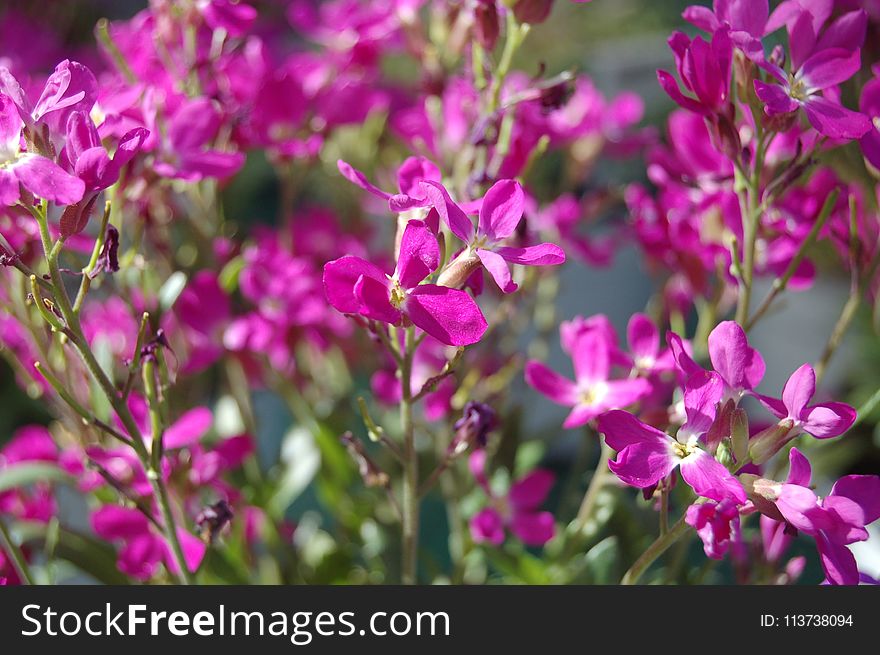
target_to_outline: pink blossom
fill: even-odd
[[[524,193],[519,183],[513,180],[500,180],[490,188],[483,199],[479,211],[479,221],[476,230],[467,214],[453,202],[445,188],[437,182],[423,181],[422,185],[427,197],[442,219],[452,232],[467,245],[467,252],[459,257],[475,254],[503,292],[510,293],[516,290],[517,286],[512,280],[509,263],[534,266],[559,265],[565,261],[565,254],[558,246],[548,243],[520,248],[503,246],[503,242],[513,235],[522,218],[524,209]]]
[[[686,441],[680,441],[640,421],[634,416],[622,410],[612,410],[599,417],[598,430],[605,435],[606,443],[618,452],[615,460],[609,462],[609,467],[624,483],[640,488],[652,487],[679,467],[683,479],[691,486],[698,495],[720,502],[728,499],[742,505],[748,500],[741,483],[719,462],[698,444],[700,439],[689,433]],[[692,424],[698,419],[689,417]]]
[[[547,470],[536,469],[513,483],[505,496],[495,496],[490,489],[485,471],[486,459],[486,451],[481,449],[473,452],[469,459],[469,467],[475,478],[491,501],[492,505],[483,509],[471,518],[470,525],[471,536],[477,544],[487,542],[497,546],[504,542],[506,528],[528,546],[542,546],[552,539],[555,533],[555,526],[553,516],[550,512],[539,510],[554,484],[555,476]]]
[[[578,334],[571,345],[571,352],[575,374],[575,381],[568,380],[540,362],[532,360],[525,365],[525,378],[527,383],[554,402],[573,408],[563,424],[564,428],[574,428],[585,424],[610,409],[630,406],[651,392],[651,384],[643,378],[611,379],[611,367],[612,345],[606,333],[599,329],[589,329]]]
[[[147,581],[155,575],[160,564],[164,564],[171,574],[178,575],[180,571],[170,546],[147,516],[136,509],[117,506],[106,505],[92,513],[91,519],[92,526],[98,536],[109,541],[119,542],[123,545],[118,554],[117,565],[120,571],[138,580]],[[177,534],[182,546],[187,566],[191,573],[197,570],[204,556],[206,548],[203,542],[182,528],[177,528]]]
[[[410,221],[403,235],[397,266],[393,275],[389,276],[373,264],[356,256],[347,256],[327,263],[324,268],[324,284],[328,300],[338,311],[348,314],[359,314],[369,319],[391,324],[401,324],[404,317],[441,342],[449,345],[462,346],[477,343],[487,328],[487,324],[477,305],[467,292],[431,284],[421,284],[439,265],[439,247],[433,232],[421,221]]]

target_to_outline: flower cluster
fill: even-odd
[[[824,375],[851,327],[877,317],[880,262],[880,67],[869,60],[877,26],[861,3],[796,0],[728,0],[687,8],[682,17],[693,29],[671,34],[669,63],[656,77],[671,106],[662,136],[642,121],[655,115],[634,92],[609,93],[546,46],[562,23],[601,19],[602,7],[548,0],[282,0],[151,0],[127,19],[96,21],[93,34],[69,42],[77,27],[65,12],[0,7],[0,344],[6,439],[0,446],[0,583],[40,583],[82,574],[107,583],[597,582],[610,579],[697,582],[696,569],[652,566],[675,541],[698,536],[710,561],[727,558],[738,583],[791,583],[816,570],[792,543],[812,540],[828,584],[857,584],[871,577],[850,546],[869,539],[880,512],[880,477],[870,474],[864,450],[878,400],[870,344],[861,347],[865,365],[835,381]],[[849,279],[849,294],[823,351],[785,362],[767,321],[791,292],[821,292],[837,272]],[[576,280],[622,274],[613,257],[638,252],[656,287],[645,306],[590,307]],[[567,418],[547,420],[540,397],[565,408]],[[764,378],[800,363],[779,391]],[[571,373],[547,364],[560,352],[571,361]]]

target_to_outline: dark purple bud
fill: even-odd
[[[350,455],[357,465],[360,474],[364,482],[367,487],[378,487],[387,488],[391,482],[388,474],[381,470],[377,464],[369,457],[361,441],[355,438],[351,432],[346,432],[340,436],[341,442],[345,445]]]
[[[548,18],[552,8],[553,0],[517,0],[513,7],[514,16],[519,23],[538,24],[543,22]]]
[[[108,224],[104,242],[95,268],[89,272],[89,277],[93,279],[103,272],[109,274],[111,274],[119,271],[118,253],[119,243],[119,231],[113,226]]]
[[[212,544],[220,533],[228,526],[234,517],[234,512],[226,500],[221,500],[216,503],[202,509],[196,518],[196,523],[199,529],[202,540],[207,544]]]
[[[475,20],[474,25],[475,38],[484,49],[488,51],[493,50],[500,34],[500,22],[495,0],[478,0],[474,9],[474,16]]]
[[[493,408],[485,404],[470,400],[464,407],[462,417],[455,422],[454,426],[455,434],[448,448],[449,456],[454,457],[464,452],[469,448],[485,448],[488,440],[488,435],[497,425],[497,415]]]

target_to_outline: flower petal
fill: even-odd
[[[821,96],[815,95],[809,97],[804,103],[804,110],[811,125],[820,133],[833,139],[857,139],[861,137],[874,127],[867,116],[843,107],[835,102]]]
[[[387,278],[384,272],[373,264],[361,258],[353,256],[346,256],[326,263],[323,272],[323,280],[326,296],[331,305],[340,312],[351,314],[355,314],[359,312],[361,301],[354,295],[354,287],[361,276],[369,277],[375,280],[384,282]]]
[[[709,334],[708,343],[710,359],[714,368],[730,386],[737,390],[751,390],[758,386],[763,378],[765,371],[765,364],[762,357],[758,351],[750,347],[744,330],[735,321],[723,321]]]
[[[426,197],[432,206],[436,209],[444,223],[449,227],[453,234],[465,243],[470,243],[474,236],[474,228],[472,222],[461,208],[453,202],[446,189],[440,183],[429,180],[423,180],[421,184],[425,192]]]
[[[552,488],[555,481],[555,476],[551,471],[543,469],[536,469],[512,484],[508,496],[508,501],[517,509],[535,509],[543,503]]]
[[[479,221],[478,232],[486,236],[493,242],[499,241],[511,236],[522,218],[524,207],[524,195],[521,185],[514,180],[507,179],[496,182],[485,194],[479,214]]]
[[[434,285],[421,285],[412,290],[405,303],[405,311],[414,324],[444,344],[456,346],[465,346],[478,342],[488,327],[486,320],[472,297],[465,291]]]
[[[72,205],[82,199],[85,189],[83,181],[67,173],[52,161],[42,156],[28,153],[20,156],[11,167],[15,175],[24,187],[35,195],[60,205]]]
[[[342,175],[351,182],[374,195],[385,200],[388,200],[393,196],[371,184],[364,174],[342,160],[337,160],[337,167]]]
[[[519,286],[512,281],[511,271],[506,261],[501,255],[489,250],[480,248],[476,250],[477,254],[484,266],[503,293],[513,293]]]
[[[555,524],[553,516],[550,512],[515,513],[510,526],[511,531],[526,545],[535,547],[542,546],[552,539],[555,533]]]
[[[424,222],[419,220],[410,220],[407,225],[402,236],[395,275],[404,289],[410,289],[416,286],[436,269],[439,264],[440,251],[437,239]]]
[[[747,500],[747,495],[741,483],[719,462],[706,452],[701,450],[696,450],[681,460],[680,468],[682,477],[693,489],[700,496],[712,499],[720,502],[726,498],[733,500],[740,504],[744,504]]]
[[[630,446],[643,443],[652,444],[656,447],[668,448],[672,440],[670,436],[653,427],[642,422],[630,413],[620,410],[611,410],[599,417],[598,426],[598,431],[604,434],[606,443],[616,451],[621,451]]]
[[[523,265],[534,266],[559,265],[565,262],[565,253],[559,246],[549,243],[543,243],[536,245],[522,248],[506,247],[501,247],[495,248],[495,252],[511,263]]]
[[[608,463],[610,469],[625,483],[638,488],[645,488],[653,486],[660,480],[670,474],[678,464],[679,460],[673,455],[669,440],[664,443],[658,441],[637,443],[628,446],[618,453],[616,459]]]
[[[213,423],[213,413],[206,407],[197,407],[185,413],[166,430],[162,441],[165,449],[175,449],[190,446],[196,443],[210,430]]]
[[[525,365],[525,381],[532,387],[553,401],[561,405],[572,406],[577,402],[578,396],[577,387],[573,382],[557,373],[541,362],[532,360]]]
[[[856,410],[847,404],[838,402],[829,402],[815,405],[807,408],[801,417],[803,421],[802,429],[813,436],[820,439],[835,437],[847,431],[853,424],[858,416]]]

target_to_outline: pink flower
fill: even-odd
[[[682,477],[698,495],[720,502],[729,499],[743,505],[747,499],[745,491],[739,481],[719,462],[700,445],[699,438],[691,434],[684,443],[638,420],[635,416],[620,410],[612,410],[599,417],[598,430],[605,435],[606,443],[618,452],[615,460],[609,462],[609,468],[625,483],[638,488],[652,487],[679,467]],[[696,418],[688,417],[691,424],[699,423]]]
[[[871,129],[871,122],[866,116],[843,107],[830,91],[835,87],[853,76],[860,68],[860,49],[864,34],[865,15],[863,11],[852,12],[830,26],[819,39],[815,16],[804,9],[789,24],[789,34],[791,61],[791,73],[787,73],[775,63],[767,62],[761,65],[777,80],[778,84],[768,84],[756,79],[754,85],[756,93],[765,105],[765,113],[769,116],[792,113],[802,107],[811,125],[820,133],[833,139],[858,139]]]
[[[180,574],[180,570],[174,557],[171,547],[147,517],[137,509],[106,505],[94,512],[91,517],[92,526],[96,534],[103,539],[123,543],[116,563],[120,571],[138,580],[145,581],[154,576],[161,563],[174,575]],[[193,573],[197,570],[204,556],[206,548],[203,542],[182,528],[177,530],[188,569]]]
[[[364,174],[340,159],[337,163],[340,173],[348,180],[377,197],[387,201],[391,210],[397,212],[401,212],[428,204],[425,192],[420,183],[424,181],[440,182],[442,178],[439,170],[433,162],[423,157],[409,157],[403,163],[398,170],[397,174],[399,193],[391,194],[383,191],[369,182]]]
[[[216,136],[221,126],[221,114],[213,101],[207,98],[198,98],[183,102],[169,118],[166,133],[167,137],[162,149],[162,157],[154,166],[155,171],[162,176],[195,182],[207,177],[223,179],[232,175],[240,169],[245,159],[244,154],[239,152],[230,152],[213,149],[210,144]]]
[[[839,436],[848,430],[856,420],[857,414],[853,408],[845,403],[833,402],[808,405],[815,393],[816,379],[812,365],[804,364],[793,373],[784,386],[781,400],[755,393],[759,401],[781,421],[777,426],[769,428],[753,439],[750,450],[755,461],[761,462],[784,446],[790,440],[803,433],[807,433],[819,439],[825,439]]]
[[[564,263],[565,255],[561,248],[553,244],[547,243],[520,248],[503,246],[502,243],[514,234],[522,218],[524,209],[524,193],[519,183],[513,180],[500,180],[489,189],[482,201],[479,211],[479,222],[476,230],[464,210],[453,202],[445,188],[437,182],[423,181],[422,186],[430,202],[453,233],[467,245],[467,251],[458,256],[463,258],[475,253],[503,292],[512,293],[518,286],[512,281],[509,263],[534,266],[558,265]]]
[[[723,321],[713,329],[708,338],[708,347],[710,360],[714,369],[721,377],[725,387],[724,399],[731,398],[738,402],[744,394],[755,388],[763,378],[765,371],[765,363],[760,353],[749,345],[747,337],[742,328],[734,321]],[[693,360],[686,350],[683,341],[676,333],[668,332],[667,341],[680,370],[686,378],[698,371],[703,370]]]
[[[848,475],[838,480],[826,498],[819,498],[810,487],[811,469],[809,461],[794,447],[790,452],[790,468],[787,481],[783,483],[757,479],[754,484],[756,494],[773,503],[781,516],[771,514],[771,518],[781,518],[796,529],[814,537],[827,580],[831,584],[853,585],[859,583],[859,573],[855,559],[847,545],[868,539],[867,526],[880,518],[880,476],[866,475]],[[763,513],[767,510],[759,506]]]
[[[732,543],[740,539],[740,527],[739,510],[736,504],[728,498],[718,503],[710,501],[705,503],[699,503],[689,506],[686,511],[686,522],[696,530],[703,543],[706,556],[713,559],[723,559]]]
[[[657,74],[660,85],[676,104],[692,112],[704,115],[719,113],[729,101],[733,52],[733,45],[727,29],[718,29],[713,35],[710,44],[698,36],[692,40],[682,32],[675,32],[669,40],[669,44],[675,56],[679,76],[686,90],[692,92],[697,98],[685,96],[672,76],[666,71],[658,70]]]
[[[0,206],[11,206],[18,203],[21,195],[19,185],[32,194],[60,205],[69,205],[77,203],[82,197],[85,190],[83,181],[67,173],[53,161],[39,154],[21,151],[21,132],[24,125],[20,113],[12,99],[7,95],[0,93]]]
[[[611,365],[612,345],[606,333],[598,329],[591,329],[582,332],[575,337],[571,350],[575,374],[575,382],[563,377],[544,364],[534,360],[527,363],[525,369],[525,378],[527,383],[556,403],[573,408],[563,424],[563,428],[572,428],[584,425],[609,409],[625,407],[636,402],[648,394],[652,388],[650,382],[642,378],[611,379]]]
[[[391,324],[401,324],[407,319],[442,343],[457,346],[469,345],[479,341],[488,325],[475,302],[467,292],[432,284],[421,284],[439,265],[439,247],[435,236],[423,221],[410,221],[403,234],[398,262],[394,274],[390,277],[372,263],[358,257],[346,256],[327,263],[324,268],[324,283],[326,295],[332,306],[342,313],[360,315],[369,319]]]
[[[470,521],[470,529],[472,537],[476,543],[490,543],[497,546],[504,542],[506,528],[528,546],[542,546],[552,539],[555,533],[555,526],[552,513],[538,509],[545,500],[555,482],[555,476],[547,470],[537,469],[516,481],[511,486],[505,497],[494,497],[485,474],[486,454],[484,449],[473,451],[469,459],[469,466],[473,475],[492,502],[492,506],[479,511]]]

